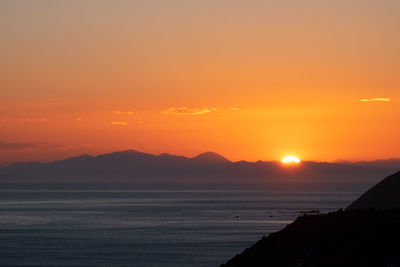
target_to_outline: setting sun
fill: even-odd
[[[287,156],[283,158],[282,158],[281,162],[285,164],[287,164],[300,163],[300,159],[294,156]]]

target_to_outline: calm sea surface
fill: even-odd
[[[296,218],[301,212],[318,209],[323,213],[344,208],[370,186],[370,184],[332,185],[317,186],[312,184],[302,185],[273,185],[232,187],[228,188],[209,186],[184,186],[94,185],[0,185],[0,266],[189,266],[218,266],[246,248],[265,235],[281,229]]]

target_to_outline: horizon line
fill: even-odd
[[[155,156],[169,155],[179,157],[183,157],[189,159],[193,159],[200,156],[208,153],[212,153],[227,160],[231,163],[245,162],[252,163],[264,162],[269,163],[281,163],[280,159],[268,160],[263,160],[261,159],[252,161],[243,159],[239,160],[233,161],[226,157],[216,152],[212,151],[208,151],[202,152],[193,156],[187,156],[175,154],[167,153],[169,152],[164,152],[157,154],[150,153],[131,148],[131,149],[118,150],[111,152],[106,153],[90,154],[88,153],[78,154],[74,156],[65,157],[61,159],[58,159],[46,161],[18,161],[10,163],[0,168],[1,169],[10,166],[14,164],[31,163],[48,163],[66,160],[70,159],[77,158],[84,156],[89,156],[95,158],[100,156],[112,154],[117,153],[129,152],[133,152]],[[331,161],[305,160],[301,160],[301,163],[315,163],[346,164],[369,163],[384,161],[400,161],[400,158],[380,158],[372,160],[356,160],[356,161],[340,159]]]

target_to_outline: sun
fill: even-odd
[[[282,157],[281,162],[284,164],[296,164],[301,162],[302,161],[298,158],[294,156],[287,156],[283,158]]]

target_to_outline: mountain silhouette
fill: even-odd
[[[400,172],[398,172],[386,178],[366,192],[359,198],[351,204],[348,208],[349,210],[360,209],[385,209],[400,208]]]
[[[59,180],[68,181],[75,181],[84,179],[88,181],[143,181],[154,181],[161,177],[165,181],[177,178],[187,177],[216,176],[222,176],[223,170],[230,169],[226,166],[232,162],[214,152],[207,152],[191,158],[163,153],[159,155],[155,155],[134,150],[128,150],[104,154],[97,156],[83,155],[63,160],[45,163],[36,162],[20,163],[13,164],[0,170],[1,179],[12,181],[34,181],[38,180],[45,181],[55,181]]]
[[[369,180],[376,181],[376,177],[388,175],[397,169],[400,164],[400,160],[365,162],[357,162],[353,163],[347,162],[334,163],[305,161],[297,166],[287,167],[278,162],[270,161],[263,161],[251,162],[243,161],[233,162],[214,152],[206,152],[191,158],[187,157],[163,153],[159,155],[155,155],[134,150],[126,150],[94,156],[88,155],[83,155],[53,162],[35,162],[17,163],[0,169],[0,182],[135,182],[204,182],[237,183],[276,181],[280,182],[292,180],[301,181],[322,181],[326,182],[339,181],[348,181]]]
[[[199,155],[192,158],[192,159],[197,161],[200,162],[214,164],[218,164],[231,163],[231,161],[224,157],[214,152],[206,152]]]

